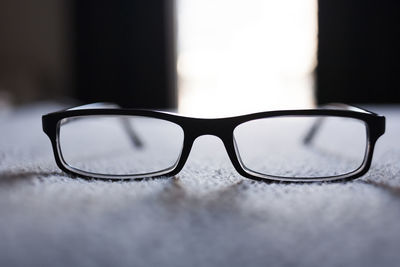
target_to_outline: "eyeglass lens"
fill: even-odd
[[[248,121],[236,127],[234,131],[234,137],[240,160],[246,170],[265,175],[291,178],[296,177],[311,178],[343,175],[354,171],[362,165],[365,157],[367,145],[367,128],[363,121],[351,118],[328,116],[284,116],[282,117],[273,117]]]
[[[64,119],[60,122],[59,139],[59,148],[64,162],[71,167],[78,170],[90,173],[109,175],[132,175],[154,173],[161,172],[173,168],[176,163],[182,150],[184,134],[182,128],[177,124],[161,119],[138,116],[110,116],[83,116]]]

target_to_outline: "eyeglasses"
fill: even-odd
[[[226,118],[206,119],[185,117],[170,113],[148,110],[123,109],[106,107],[99,108],[89,105],[47,114],[42,117],[43,129],[51,141],[57,165],[65,172],[86,178],[113,179],[140,179],[151,177],[174,176],[183,168],[195,139],[202,135],[215,135],[222,140],[232,164],[239,174],[250,179],[268,181],[308,182],[313,181],[342,181],[354,179],[366,173],[370,167],[375,143],[385,130],[385,118],[366,110],[342,104],[333,104],[321,109],[271,111]]]

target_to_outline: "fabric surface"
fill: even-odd
[[[175,177],[164,179],[124,182],[90,181],[70,178],[58,169],[54,160],[49,140],[41,130],[41,115],[59,109],[56,104],[42,104],[13,110],[0,110],[0,266],[246,266],[396,266],[400,261],[400,106],[375,107],[371,109],[387,117],[386,134],[378,141],[371,169],[364,177],[348,183],[285,184],[267,184],[240,177],[233,168],[219,139],[211,136],[204,136],[197,139],[184,169]]]

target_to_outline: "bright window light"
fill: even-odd
[[[313,73],[316,63],[317,35],[317,0],[284,0],[280,1],[264,0],[177,0],[178,57],[177,62],[179,98],[179,110],[186,114],[208,116],[224,116],[248,112],[290,108],[310,107],[314,105],[313,88],[314,84]]]

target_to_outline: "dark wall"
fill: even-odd
[[[58,99],[66,96],[71,97],[70,89],[73,85],[73,77],[71,70],[73,56],[71,41],[71,15],[70,3],[66,0],[38,0],[34,1],[24,0],[0,0],[0,106],[2,101],[8,101],[14,104],[22,104],[45,99]]]
[[[176,106],[176,82],[174,32],[174,12],[173,1],[136,1],[100,1],[90,0],[80,1],[76,0],[75,4],[76,52],[76,96],[84,102],[107,101],[113,101],[128,107],[155,108],[167,108]]]
[[[400,43],[400,0],[384,0],[380,1],[364,0],[351,0],[327,1],[319,0],[319,38],[317,80],[317,98],[319,103],[333,102],[364,103],[400,103],[400,70],[399,65],[400,59],[399,55]]]

